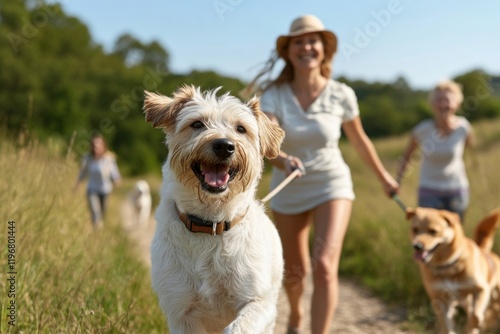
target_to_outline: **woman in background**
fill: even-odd
[[[418,193],[418,206],[443,209],[457,213],[463,219],[469,203],[469,184],[463,160],[465,147],[473,145],[474,141],[473,129],[467,119],[456,114],[463,100],[463,95],[460,85],[450,80],[446,80],[439,83],[430,93],[429,100],[434,115],[432,119],[424,120],[415,126],[412,131],[410,140],[400,162],[396,179],[401,182],[407,169],[413,154],[420,146],[421,152],[421,163]]]
[[[91,215],[92,223],[96,229],[102,226],[106,210],[106,205],[108,196],[111,192],[114,184],[119,184],[122,179],[117,166],[114,154],[108,150],[104,138],[100,135],[94,135],[91,140],[91,150],[82,160],[82,164],[75,187],[75,191],[86,176],[88,177],[87,194],[87,198]]]

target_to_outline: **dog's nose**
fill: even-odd
[[[212,146],[213,151],[216,155],[218,157],[222,159],[226,159],[233,155],[235,151],[235,147],[233,142],[229,140],[224,138],[225,139],[217,139],[213,141]]]
[[[419,243],[414,244],[413,247],[414,249],[418,251],[422,251],[424,248],[423,244],[419,242]]]

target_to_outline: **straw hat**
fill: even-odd
[[[276,42],[276,50],[279,57],[284,58],[287,56],[286,48],[290,38],[310,33],[316,32],[322,35],[324,42],[325,58],[328,59],[332,58],[337,49],[337,37],[333,32],[326,30],[322,22],[316,17],[312,15],[304,15],[294,20],[291,25],[288,35],[279,36]]]

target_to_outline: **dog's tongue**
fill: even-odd
[[[415,259],[420,261],[425,262],[426,256],[427,258],[428,252],[426,251],[415,251],[414,253],[414,257]]]
[[[205,179],[205,183],[213,187],[219,188],[227,184],[230,177],[228,173],[229,167],[224,165],[202,165],[203,174]]]

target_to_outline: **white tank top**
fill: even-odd
[[[424,120],[416,126],[412,132],[413,135],[420,145],[420,152],[422,161],[421,166],[419,184],[420,188],[424,188],[438,190],[451,190],[468,189],[469,183],[466,174],[463,158],[465,145],[468,135],[471,130],[471,124],[463,117],[457,116],[458,125],[455,130],[447,136],[441,136],[437,128],[433,119]]]

